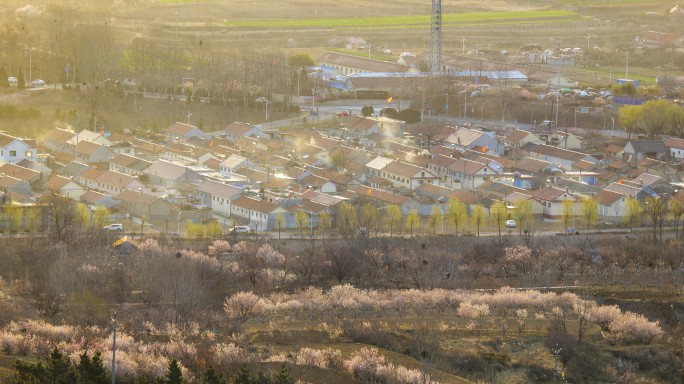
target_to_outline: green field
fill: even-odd
[[[366,17],[317,19],[290,19],[268,20],[234,20],[228,21],[224,24],[231,28],[244,29],[305,28],[318,28],[325,27],[346,28],[369,27],[379,28],[388,27],[422,27],[430,25],[430,15],[416,15],[411,16]],[[529,11],[501,12],[480,12],[444,15],[443,24],[473,25],[486,24],[510,24],[564,22],[581,20],[582,16],[574,12],[558,10],[531,10]]]

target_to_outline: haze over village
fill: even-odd
[[[669,383],[684,380],[684,246],[684,73],[684,8],[670,1],[443,1],[363,2],[160,0],[79,1],[27,3],[8,0],[0,8],[0,383],[35,383]]]

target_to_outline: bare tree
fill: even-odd
[[[60,242],[71,243],[75,238],[77,229],[80,227],[80,217],[77,210],[75,200],[52,193],[42,196],[39,202],[42,208],[43,222],[47,224],[48,228],[47,232],[53,242]]]

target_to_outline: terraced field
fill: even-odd
[[[430,23],[430,15],[416,15],[410,16],[363,17],[327,18],[311,19],[307,18],[268,20],[228,20],[225,25],[233,29],[267,29],[290,28],[371,28],[424,27]],[[444,14],[443,26],[456,25],[509,24],[532,23],[555,23],[582,20],[582,16],[574,12],[559,10],[532,10],[528,11],[502,12],[482,12],[451,14]]]

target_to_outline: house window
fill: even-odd
[[[25,157],[32,157],[33,153],[32,155],[32,152],[27,150],[25,153]]]
[[[16,150],[10,150],[10,157],[14,157],[18,156],[16,154]]]

